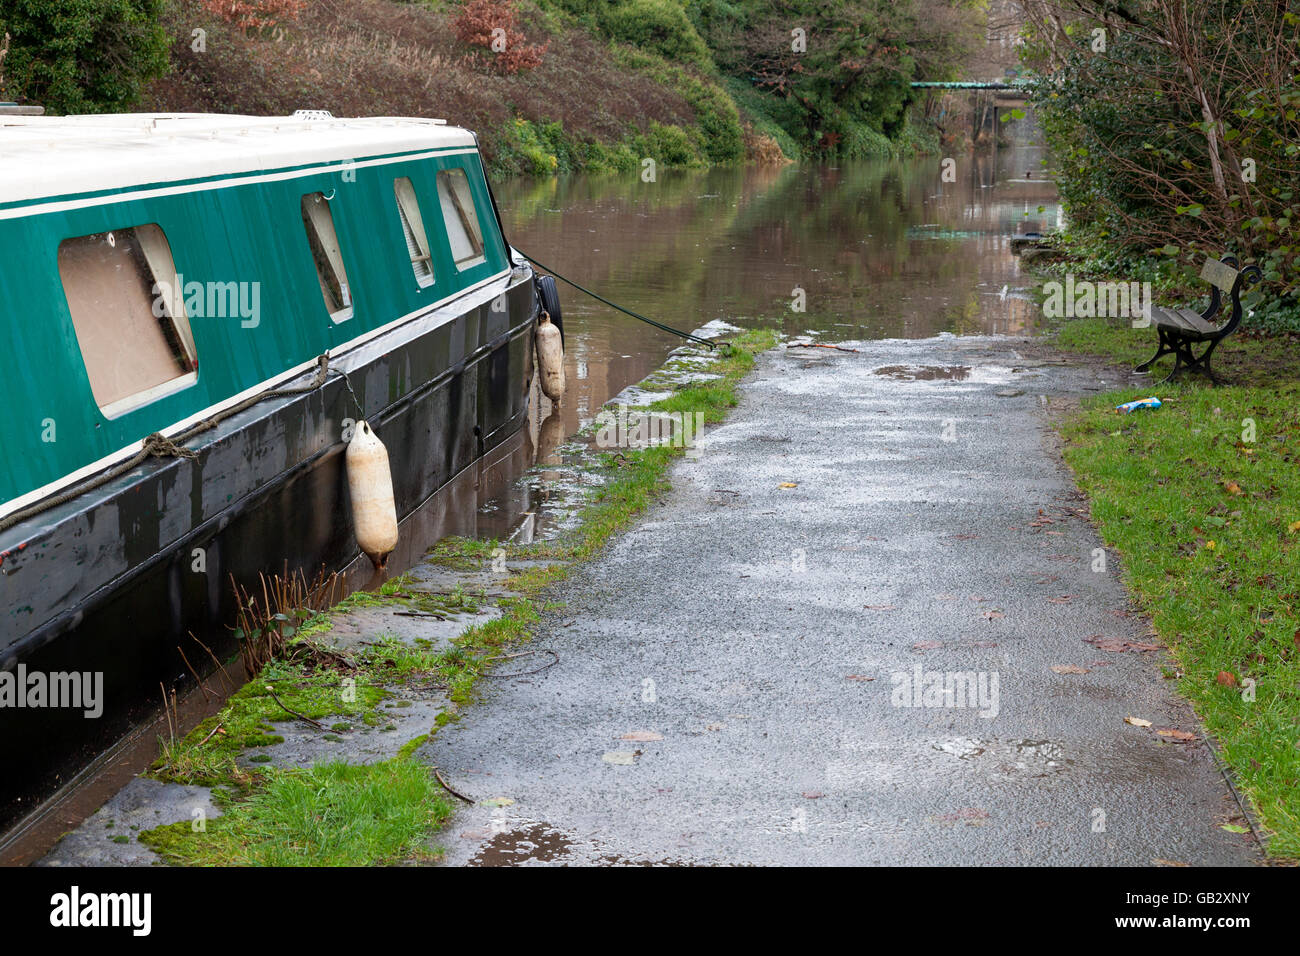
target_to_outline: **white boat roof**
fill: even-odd
[[[65,117],[0,115],[0,203],[5,203],[316,164],[345,161],[414,150],[475,147],[473,133],[438,119],[388,117],[336,118],[320,111],[300,111],[292,116],[264,117],[222,114],[180,113],[82,115]]]

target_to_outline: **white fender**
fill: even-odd
[[[388,555],[396,546],[398,539],[398,527],[391,473],[386,448],[363,419],[356,423],[345,457],[355,535],[361,550],[370,558],[377,568],[383,569]]]
[[[558,403],[564,394],[566,385],[565,381],[562,338],[558,328],[551,322],[548,314],[544,310],[539,318],[536,334],[536,347],[541,375],[541,387],[544,394],[553,402]]]

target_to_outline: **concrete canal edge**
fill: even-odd
[[[514,673],[537,665],[524,643],[541,617],[561,610],[544,602],[544,592],[650,504],[671,461],[691,451],[695,427],[675,446],[602,448],[595,423],[561,447],[565,475],[559,537],[518,546],[461,539],[438,541],[425,561],[373,592],[358,592],[324,613],[309,617],[294,637],[312,651],[272,665],[233,693],[223,709],[180,740],[167,743],[159,761],[63,838],[39,863],[46,866],[254,862],[259,846],[237,832],[266,826],[276,782],[330,763],[362,768],[354,785],[384,787],[383,768],[412,762],[419,746],[459,717],[481,679],[498,679],[498,665]],[[734,343],[714,352],[692,344],[676,349],[661,368],[607,403],[605,420],[628,422],[656,408],[666,415],[686,411],[712,426],[734,402],[735,386],[752,365],[753,354],[776,343],[773,332],[747,332],[713,321],[696,333]],[[436,860],[439,852],[428,831],[446,817],[459,797],[433,767],[434,784],[406,795],[419,803],[407,830],[315,862],[353,863]]]

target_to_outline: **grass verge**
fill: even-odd
[[[1068,444],[1064,456],[1091,502],[1092,515],[1106,543],[1122,556],[1125,581],[1178,661],[1179,690],[1192,701],[1266,829],[1270,855],[1300,858],[1300,468],[1300,384],[1292,368],[1295,344],[1286,338],[1236,338],[1227,339],[1216,356],[1216,367],[1235,384],[1213,389],[1195,375],[1173,385],[1148,384],[1090,398],[1061,427]],[[1064,349],[1134,365],[1154,352],[1154,332],[1110,325],[1104,320],[1075,320],[1058,330],[1055,341]],[[1116,403],[1155,394],[1165,403],[1159,410],[1122,415],[1113,411]]]
[[[189,820],[141,833],[139,840],[173,864],[197,866],[355,866],[437,858],[426,846],[427,835],[450,815],[451,807],[426,765],[408,758],[360,766],[337,762],[322,764],[303,770],[270,771],[262,787],[248,799],[230,804],[223,816],[205,822],[199,832]]]

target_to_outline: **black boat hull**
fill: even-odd
[[[0,707],[0,831],[18,821],[160,704],[161,693],[192,681],[186,659],[200,672],[210,660],[198,641],[222,655],[232,652],[233,581],[250,588],[263,572],[340,570],[357,557],[344,466],[344,428],[364,416],[388,448],[399,518],[407,516],[464,469],[515,432],[528,417],[537,300],[530,274],[520,269],[511,276],[357,348],[348,372],[303,395],[259,403],[190,443],[198,458],[153,460],[87,496],[3,533],[0,546],[9,552],[0,568],[0,605],[8,610],[0,626],[0,671],[102,673],[103,715],[88,719],[80,708]]]

